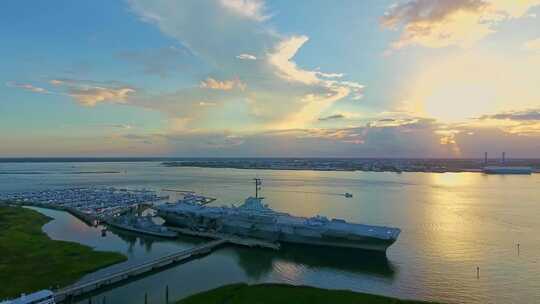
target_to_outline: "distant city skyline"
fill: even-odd
[[[147,0],[46,1],[8,0],[0,4],[0,31],[3,41],[0,53],[0,157],[326,157],[483,158],[486,150],[493,159],[505,152],[508,158],[540,158],[540,0],[407,0],[335,1],[191,0],[181,1]]]

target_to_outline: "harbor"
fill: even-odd
[[[0,304],[483,304],[487,303],[540,304],[540,8],[540,0],[373,0],[369,1],[173,0],[39,1],[6,0],[0,7],[1,32],[0,169]]]
[[[156,271],[168,265],[184,262],[208,254],[220,246],[228,244],[253,248],[280,250],[280,240],[298,243],[334,247],[350,247],[383,251],[396,240],[401,230],[393,228],[347,224],[344,220],[329,220],[319,216],[311,218],[292,217],[284,213],[275,212],[262,203],[261,191],[262,179],[255,178],[255,197],[248,197],[240,207],[206,207],[205,205],[215,200],[189,191],[178,191],[184,196],[174,204],[165,203],[161,206],[154,206],[155,202],[165,200],[168,196],[158,196],[154,191],[107,188],[72,188],[37,192],[5,194],[0,199],[22,205],[29,205],[66,211],[88,224],[97,225],[102,223],[108,226],[135,233],[154,237],[175,239],[180,234],[199,238],[212,239],[206,243],[115,272],[93,280],[55,290],[54,297],[57,303],[71,303],[72,299],[144,274],[152,271]],[[174,208],[187,208],[187,213],[192,214],[197,218],[187,218],[180,222],[176,219],[172,222],[169,217]],[[145,208],[155,209],[158,215],[163,216],[166,222],[174,225],[170,227],[154,223],[152,215],[141,215]],[[286,233],[292,234],[287,239],[277,237]],[[232,228],[220,229],[226,223]],[[250,230],[242,230],[246,225],[251,226]],[[102,229],[102,236],[106,236],[106,230]],[[192,225],[193,220],[202,225]],[[357,234],[354,239],[349,239],[353,234]],[[202,210],[202,216],[195,215]],[[267,229],[267,232],[261,233],[262,229]],[[344,197],[353,197],[350,193]],[[301,229],[308,232],[297,232]],[[219,223],[214,220],[223,221]],[[332,235],[327,234],[332,231]]]

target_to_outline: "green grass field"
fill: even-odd
[[[90,247],[70,242],[51,240],[40,228],[51,219],[35,211],[20,207],[0,206],[0,299],[15,297],[23,293],[27,293],[55,286],[65,286],[75,282],[84,275],[100,268],[126,260],[126,257],[119,253],[95,251]]]
[[[177,302],[177,304],[257,304],[283,304],[287,303],[302,304],[365,304],[400,304],[429,303],[427,302],[402,300],[374,295],[338,290],[330,290],[301,286],[296,286],[277,284],[262,284],[258,285],[236,284],[225,286],[212,290],[194,295]]]

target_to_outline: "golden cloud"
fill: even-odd
[[[511,18],[519,18],[525,15],[530,8],[540,4],[540,0],[435,0],[431,1],[413,0],[391,6],[381,19],[381,24],[387,28],[401,31],[401,37],[392,44],[392,48],[396,49],[415,44],[435,48],[455,45],[466,48],[490,34],[495,32],[494,25]]]

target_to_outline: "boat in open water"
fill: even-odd
[[[204,206],[190,201],[181,200],[174,204],[165,204],[158,207],[158,215],[165,219],[167,225],[177,226],[193,230],[226,234],[244,237],[263,239],[267,241],[303,244],[321,246],[355,248],[383,252],[396,241],[401,231],[397,228],[380,226],[373,226],[347,222],[342,219],[329,219],[323,216],[317,216],[309,218],[296,216],[273,210],[263,203],[263,197],[259,197],[258,193],[262,183],[261,179],[255,179],[255,197],[248,197],[241,206],[221,207]]]

